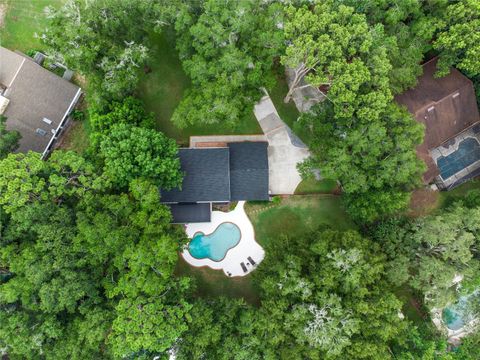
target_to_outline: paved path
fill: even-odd
[[[267,141],[265,135],[211,135],[207,136],[190,136],[190,148],[197,147],[197,144],[206,143],[227,143],[232,142],[255,141]]]
[[[309,157],[309,152],[306,146],[291,130],[281,119],[273,103],[268,95],[262,98],[254,107],[254,113],[269,143],[268,151],[269,171],[269,189],[271,195],[284,194],[294,194],[295,190],[302,179],[297,169],[297,164]]]

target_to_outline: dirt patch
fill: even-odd
[[[428,214],[437,208],[439,204],[439,192],[429,189],[418,189],[413,192],[411,198],[409,210],[409,215],[415,217],[424,216]]]
[[[7,11],[7,7],[8,8],[6,3],[0,3],[0,28],[3,28],[6,15]]]

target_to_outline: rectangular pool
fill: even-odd
[[[480,145],[478,141],[474,138],[467,138],[460,143],[457,151],[454,152],[447,156],[442,156],[437,159],[437,165],[440,171],[440,174],[443,180],[445,180],[472,164],[479,160],[480,160]]]

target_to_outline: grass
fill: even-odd
[[[167,30],[160,34],[152,34],[150,39],[152,44],[151,52],[150,73],[142,75],[137,91],[137,95],[145,104],[147,110],[155,113],[158,130],[175,139],[182,145],[188,144],[189,137],[193,135],[251,134],[260,134],[261,130],[252,111],[240,124],[237,128],[231,128],[221,124],[211,125],[201,124],[180,129],[171,122],[171,116],[187,90],[191,85],[189,78],[184,72],[175,47],[175,37],[173,31]]]
[[[190,265],[180,256],[179,257],[175,272],[177,276],[188,276],[194,279],[196,286],[196,295],[204,298],[208,298],[224,296],[234,298],[242,298],[251,304],[258,305],[260,301],[258,291],[254,286],[251,280],[251,274],[243,277],[228,278],[221,270],[214,270],[207,267],[194,267]]]
[[[288,91],[288,87],[285,76],[284,72],[283,67],[274,70],[274,74],[276,79],[276,83],[274,87],[268,89],[268,92],[281,118],[286,124],[292,128],[300,115],[293,101],[293,100],[286,104],[283,100]]]
[[[50,6],[58,7],[65,1],[61,0],[0,0],[0,4],[6,4],[7,10],[4,26],[0,31],[0,35],[1,45],[13,50],[19,50],[25,53],[30,50],[40,50],[44,49],[44,45],[40,41],[34,34],[40,34],[46,26],[47,20],[44,15],[43,11],[45,7]]]
[[[418,189],[413,192],[409,209],[407,213],[409,216],[416,217],[426,216],[435,213],[440,210],[446,208],[454,202],[460,200],[466,196],[469,191],[477,189],[480,189],[480,178],[473,179],[449,191],[435,191],[428,189]]]
[[[470,190],[480,189],[480,178],[476,178],[469,181],[461,185],[450,191],[440,192],[439,197],[439,207],[442,208],[448,207],[451,203],[462,199]]]
[[[59,147],[64,150],[72,150],[78,153],[82,153],[88,148],[89,144],[89,139],[86,119],[85,121],[72,121],[72,122],[65,133],[62,137]]]
[[[279,236],[286,233],[290,236],[296,236],[323,225],[329,225],[339,230],[344,230],[356,228],[353,223],[346,214],[339,196],[329,195],[297,195],[283,199],[280,205],[262,204],[247,204],[246,210],[254,226],[257,240],[260,244],[265,245]]]
[[[422,297],[413,290],[413,289],[406,285],[404,285],[394,291],[398,299],[402,301],[403,305],[402,310],[403,314],[417,326],[424,326],[426,319],[428,319],[429,315],[423,304],[418,300]]]
[[[316,194],[330,194],[334,193],[338,190],[337,181],[328,179],[317,180],[312,178],[310,179],[305,179],[300,183],[295,191],[295,195]]]

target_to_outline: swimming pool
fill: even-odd
[[[445,180],[452,176],[463,169],[479,160],[480,160],[480,144],[476,139],[472,138],[467,138],[460,143],[457,151],[454,152],[447,156],[442,156],[437,159],[437,165],[440,171],[441,177]]]
[[[201,232],[196,233],[193,237],[188,247],[189,252],[193,258],[202,259],[208,258],[214,261],[221,261],[226,255],[229,250],[234,247],[240,242],[241,232],[238,226],[230,222],[223,222],[215,230],[215,231],[207,235]]]
[[[480,291],[478,290],[470,294],[466,295],[460,297],[456,303],[452,304],[442,310],[442,317],[445,324],[450,330],[458,330],[462,328],[467,324],[473,320],[477,314],[471,310],[478,308],[478,304],[480,300]]]

